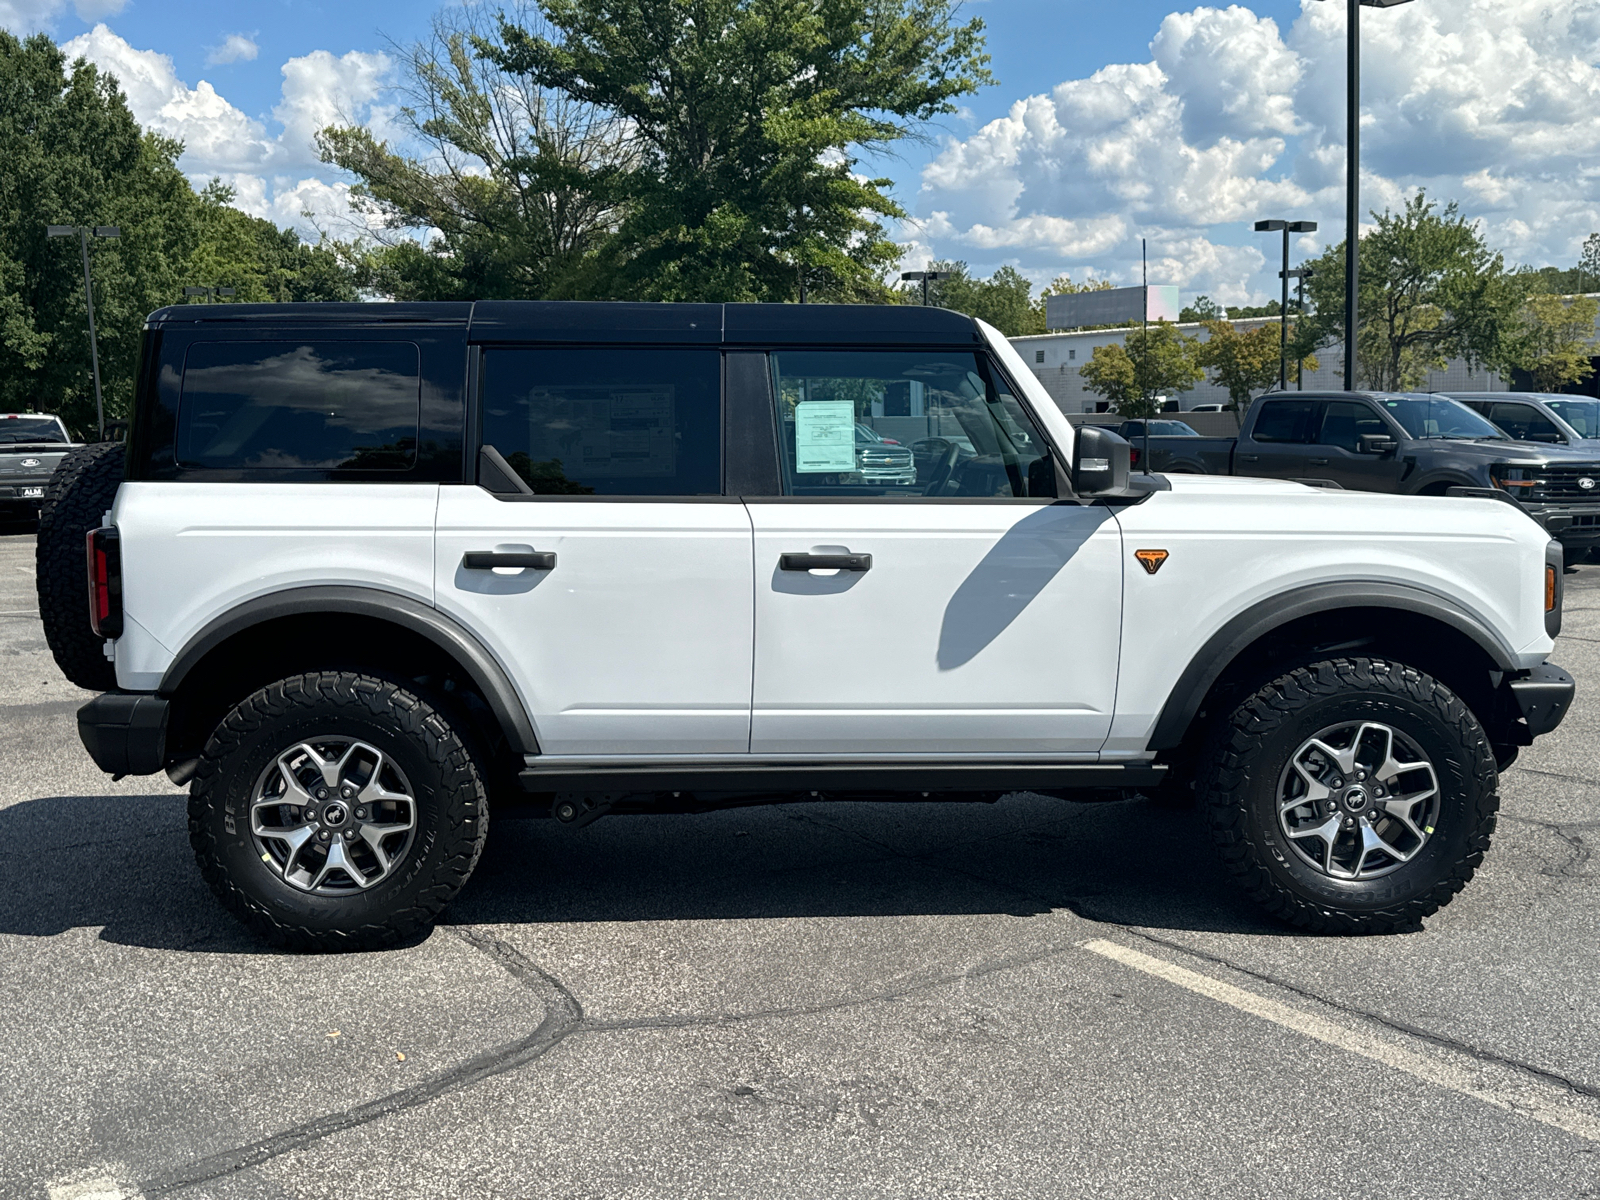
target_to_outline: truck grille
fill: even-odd
[[[1563,503],[1600,502],[1600,462],[1590,464],[1552,465],[1539,468],[1535,487],[1526,490],[1531,493],[1527,498],[1536,501]],[[1591,486],[1583,487],[1583,481],[1588,481]]]

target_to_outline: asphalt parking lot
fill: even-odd
[[[1501,832],[1478,880],[1420,933],[1359,940],[1299,936],[1264,919],[1223,880],[1197,818],[1139,802],[1087,806],[1016,795],[996,805],[814,805],[605,821],[575,832],[532,821],[501,821],[479,870],[445,925],[412,947],[363,956],[299,957],[264,951],[211,900],[190,859],[182,793],[160,777],[108,782],[79,747],[73,713],[85,696],[58,675],[35,611],[32,536],[0,530],[0,1197],[60,1200],[423,1197],[1572,1197],[1600,1195],[1600,896],[1592,850],[1600,823],[1600,566],[1568,577],[1567,628],[1555,656],[1581,683],[1573,715],[1504,777]]]

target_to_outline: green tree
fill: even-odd
[[[1254,330],[1241,332],[1231,321],[1214,320],[1206,322],[1209,337],[1196,349],[1196,364],[1211,372],[1213,384],[1227,389],[1230,398],[1229,409],[1239,411],[1248,407],[1255,393],[1272,387],[1279,379],[1282,348],[1282,330],[1278,324],[1263,325]],[[1291,379],[1297,374],[1297,325],[1291,325],[1289,344]],[[1316,358],[1306,353],[1303,366],[1314,371],[1321,367]]]
[[[1145,330],[1129,331],[1124,345],[1113,344],[1096,347],[1089,362],[1082,367],[1079,374],[1090,390],[1108,399],[1122,415],[1133,418],[1153,417],[1160,411],[1159,397],[1190,390],[1204,378],[1196,362],[1199,340],[1180,332],[1174,324],[1162,320]]]
[[[1227,320],[1228,310],[1205,295],[1199,295],[1192,304],[1180,310],[1179,323],[1202,323]]]
[[[505,53],[499,18],[481,5],[462,5],[436,16],[428,38],[397,50],[403,66],[401,122],[422,153],[402,154],[361,127],[331,127],[318,134],[323,159],[357,176],[352,201],[376,219],[378,239],[355,256],[366,287],[400,299],[553,298],[582,292],[590,258],[617,226],[620,177],[638,159],[626,144],[619,118],[498,66]],[[546,31],[536,11],[521,3],[506,14],[521,34]]]
[[[1010,265],[1000,268],[987,280],[973,279],[965,262],[940,262],[931,264],[929,269],[948,273],[949,277],[929,284],[928,303],[964,313],[988,322],[1009,338],[1036,332],[1032,327],[1032,284]],[[902,303],[917,304],[922,303],[922,284],[918,282],[904,284],[899,292]]]
[[[1361,241],[1360,325],[1357,331],[1358,376],[1364,385],[1379,390],[1405,390],[1421,386],[1429,370],[1442,368],[1449,358],[1460,357],[1475,365],[1494,362],[1525,301],[1529,282],[1507,268],[1503,256],[1490,250],[1478,229],[1452,203],[1441,209],[1420,190],[1400,212],[1374,213],[1378,228]],[[1345,284],[1343,245],[1330,247],[1314,265],[1308,291],[1315,302],[1314,326],[1320,341],[1342,340]]]
[[[358,298],[354,275],[331,246],[306,244],[294,230],[284,230],[269,221],[246,214],[232,206],[233,190],[214,179],[200,194],[197,215],[198,243],[185,271],[185,282],[198,286],[227,286],[236,289],[235,302],[272,303],[328,301],[352,301]]]
[[[46,238],[47,224],[120,225],[120,241],[96,239],[92,251],[95,309],[108,420],[127,413],[144,315],[181,296],[185,268],[197,241],[197,198],[176,164],[182,145],[141,131],[112,79],[81,59],[69,67],[61,50],[44,34],[21,41],[0,29],[0,329],[0,409],[58,412],[80,434],[94,428],[94,405],[78,240]]]
[[[588,286],[593,294],[649,299],[724,301],[797,299],[803,284],[812,299],[884,298],[883,274],[900,257],[880,221],[905,215],[881,179],[864,179],[856,172],[860,156],[890,149],[990,79],[980,20],[959,24],[948,0],[541,0],[551,35],[505,22],[500,44],[479,47],[500,69],[624,121],[635,160],[619,170],[615,193],[623,208],[620,226],[596,254]]]
[[[1532,377],[1536,390],[1553,392],[1588,379],[1595,373],[1592,362],[1597,321],[1600,317],[1600,302],[1588,297],[1564,298],[1556,295],[1540,294],[1530,297],[1508,331],[1497,365],[1501,372],[1508,375],[1514,370],[1524,371]]]
[[[1600,290],[1600,233],[1593,233],[1585,240],[1576,272],[1579,278],[1576,290],[1586,292]]]

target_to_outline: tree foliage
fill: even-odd
[[[428,38],[398,51],[405,73],[400,121],[419,153],[401,153],[360,126],[321,130],[319,144],[323,159],[357,176],[353,203],[376,219],[377,242],[358,257],[364,282],[373,290],[400,299],[554,298],[583,293],[591,256],[617,227],[621,177],[636,161],[618,117],[497,65],[505,55],[500,20],[479,5],[448,8],[435,19]],[[547,34],[536,9],[523,4],[504,15],[524,36]]]
[[[1272,387],[1280,378],[1283,332],[1279,324],[1268,324],[1249,331],[1241,331],[1230,321],[1214,320],[1206,322],[1209,337],[1196,348],[1196,364],[1211,372],[1212,383],[1229,391],[1229,409],[1237,411],[1246,408],[1256,393]],[[1290,379],[1295,378],[1301,364],[1295,359],[1297,324],[1290,324]],[[1305,355],[1304,367],[1315,372],[1321,365],[1314,356]]]
[[[1507,268],[1503,255],[1490,251],[1481,232],[1452,203],[1441,209],[1420,190],[1399,212],[1374,213],[1378,228],[1360,241],[1360,323],[1357,333],[1358,379],[1375,390],[1407,390],[1422,386],[1429,370],[1441,369],[1450,357],[1459,357],[1476,366],[1496,362],[1502,342],[1521,311],[1527,288],[1523,277]],[[1344,246],[1330,247],[1314,265],[1308,289],[1317,307],[1312,322],[1320,341],[1342,340],[1345,284]]]
[[[1600,303],[1589,297],[1564,298],[1556,295],[1539,294],[1529,297],[1507,333],[1497,365],[1504,375],[1519,370],[1531,376],[1536,390],[1551,392],[1585,381],[1595,373],[1591,359]]]
[[[1173,323],[1161,321],[1144,330],[1129,332],[1123,345],[1112,344],[1095,347],[1090,361],[1079,370],[1086,387],[1113,403],[1118,413],[1133,418],[1153,417],[1160,411],[1159,397],[1190,390],[1204,378],[1196,359],[1200,340],[1181,333]]]
[[[91,272],[106,417],[125,416],[131,398],[142,326],[148,312],[182,300],[186,284],[238,287],[241,299],[349,299],[355,295],[349,278],[328,249],[303,245],[297,236],[226,206],[232,195],[219,185],[198,196],[177,166],[182,144],[139,129],[114,79],[81,59],[69,65],[60,49],[43,34],[23,41],[0,29],[0,409],[58,412],[77,435],[87,434],[95,425],[81,252],[77,237],[47,238],[46,225],[119,226],[120,239],[90,239]]]
[[[948,277],[928,283],[928,304],[957,311],[984,320],[1009,337],[1044,331],[1042,325],[1037,330],[1033,328],[1032,284],[1018,271],[1010,266],[999,268],[988,280],[973,278],[966,262],[939,261],[929,264],[928,270],[945,273]],[[900,302],[914,305],[923,303],[922,282],[904,282],[898,292]]]
[[[948,0],[542,0],[550,34],[506,21],[498,43],[480,43],[480,52],[507,74],[615,116],[625,126],[632,159],[617,170],[613,190],[622,214],[617,228],[597,251],[588,289],[593,294],[657,300],[762,301],[797,299],[803,285],[812,299],[883,299],[883,274],[899,258],[880,221],[904,215],[887,193],[888,180],[862,178],[856,170],[861,155],[889,150],[935,116],[954,112],[956,99],[990,81],[980,20],[959,24]]]

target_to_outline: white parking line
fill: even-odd
[[[113,1176],[76,1174],[67,1178],[46,1184],[46,1194],[49,1200],[139,1200],[141,1193],[137,1188],[121,1184]]]
[[[1512,1075],[1508,1068],[1498,1068],[1443,1050],[1418,1051],[1367,1031],[1347,1028],[1308,1011],[1260,995],[1106,940],[1098,939],[1084,944],[1084,949],[1317,1040],[1394,1068],[1434,1085],[1549,1125],[1592,1142],[1600,1142],[1600,1119],[1572,1105],[1571,1094],[1557,1085]],[[1491,1087],[1484,1083],[1498,1073],[1506,1076]]]

